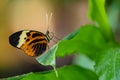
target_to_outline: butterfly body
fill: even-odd
[[[20,31],[19,31],[13,34],[9,37],[9,43],[13,46],[17,48],[21,49],[28,55],[34,57],[40,55],[44,52],[45,52],[45,51],[47,48],[48,43],[50,42],[49,31],[46,32],[46,34],[44,34],[40,32],[32,30],[22,30]]]

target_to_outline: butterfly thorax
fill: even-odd
[[[51,39],[52,39],[49,34],[51,33],[47,30],[46,33],[46,39],[49,43]]]

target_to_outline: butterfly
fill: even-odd
[[[53,37],[54,36],[50,37],[49,30],[48,31],[49,27],[49,22],[50,22],[52,17],[52,13],[51,12],[50,19],[48,19],[48,14],[46,14],[46,25],[47,29],[46,34],[43,33],[38,31],[32,30],[23,30],[16,32],[9,36],[9,43],[13,46],[24,51],[26,54],[32,57],[35,57],[43,54],[46,50],[48,46],[48,44]]]
[[[9,43],[13,46],[19,49],[21,49],[28,55],[32,57],[35,57],[43,54],[47,48],[48,44],[52,38],[50,38],[49,33],[49,31],[47,31],[45,35],[44,33],[38,31],[30,30],[23,30],[16,32],[9,36]]]

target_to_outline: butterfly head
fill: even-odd
[[[53,35],[50,35],[50,33],[47,29],[46,34],[46,39],[49,43],[50,41],[51,39],[52,41]]]

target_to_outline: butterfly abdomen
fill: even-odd
[[[14,46],[15,47],[22,49],[27,55],[32,56],[36,56],[40,55],[45,51],[48,44],[48,42],[46,38],[46,37],[47,36],[42,33],[37,31],[33,31],[25,30],[24,31],[20,31],[13,34],[9,37],[9,40],[10,44]]]

